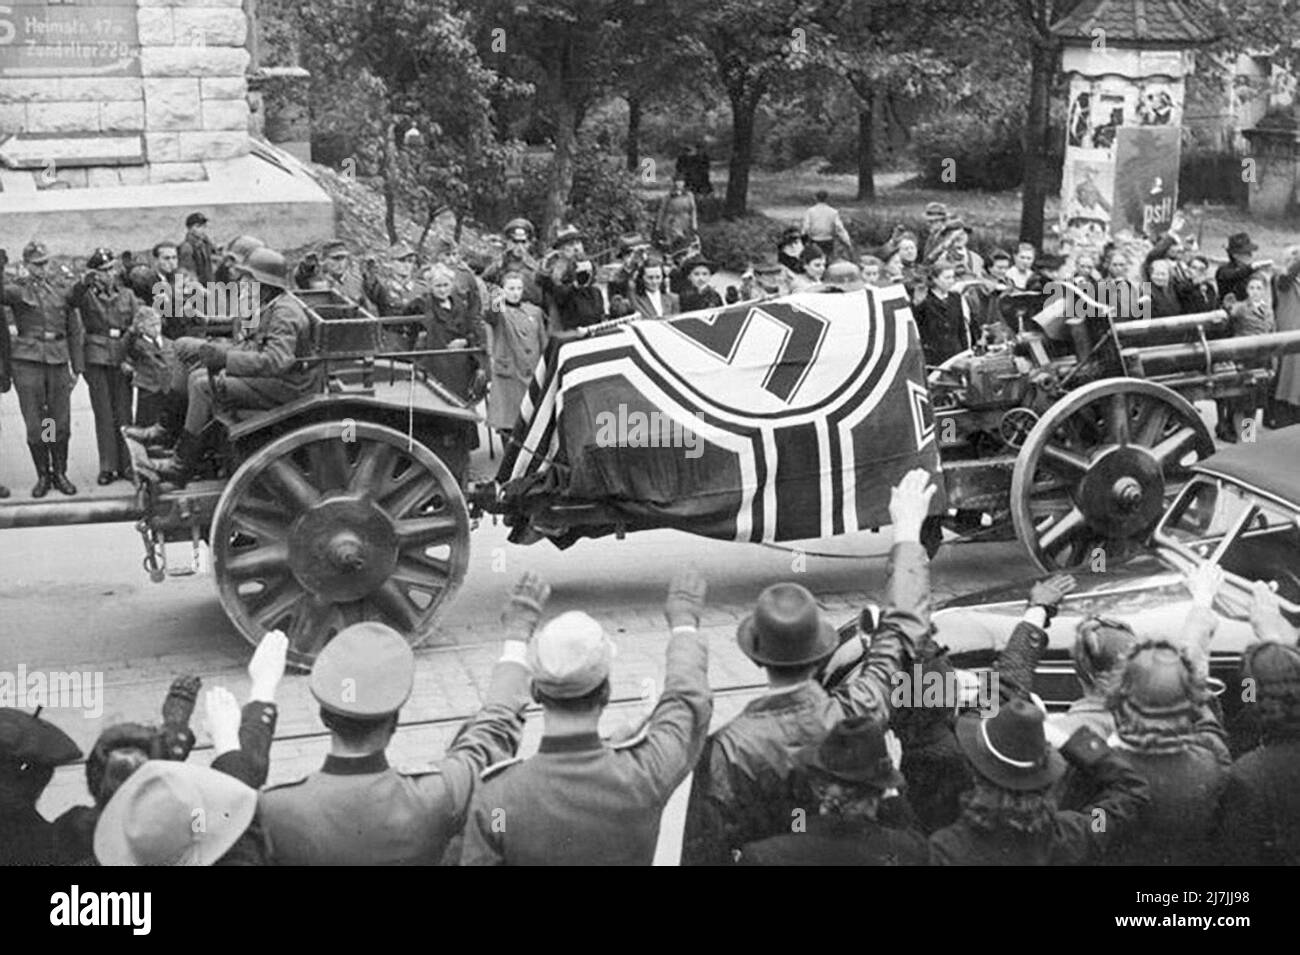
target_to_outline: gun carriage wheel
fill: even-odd
[[[1162,385],[1138,379],[1118,378],[1097,381],[1072,391],[1047,410],[1028,435],[1017,458],[1012,477],[1011,510],[1016,533],[1039,568],[1048,572],[1076,567],[1101,557],[1108,562],[1121,560],[1141,544],[1154,527],[1167,504],[1190,476],[1190,465],[1214,452],[1213,439],[1191,402]]]
[[[283,435],[257,450],[237,469],[217,504],[211,535],[213,567],[223,608],[244,637],[256,645],[267,630],[280,628],[290,637],[289,660],[295,667],[308,668],[321,648],[344,626],[371,619],[392,625],[415,647],[432,635],[437,609],[454,595],[466,573],[469,550],[469,517],[461,491],[450,471],[432,451],[393,428],[361,421],[315,423]]]

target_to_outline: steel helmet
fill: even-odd
[[[226,255],[231,257],[237,265],[245,262],[253,250],[266,246],[261,240],[247,235],[241,235],[236,238],[227,246]]]
[[[266,246],[262,246],[251,251],[243,262],[236,263],[234,267],[236,272],[249,274],[258,282],[284,290],[290,287],[288,276],[288,262],[282,254]]]

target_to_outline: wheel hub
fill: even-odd
[[[396,564],[399,552],[397,535],[390,517],[373,502],[357,497],[335,497],[323,501],[303,513],[291,527],[289,562],[294,574],[302,585],[321,599],[333,602],[346,602],[359,599],[371,593],[387,580]]]
[[[1115,448],[1104,453],[1095,460],[1080,483],[1078,493],[1078,506],[1092,529],[1109,538],[1131,538],[1143,535],[1158,519],[1163,509],[1165,483],[1161,467],[1153,455],[1145,448],[1130,445]]]

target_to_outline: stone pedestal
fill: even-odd
[[[37,234],[57,253],[82,253],[91,245],[152,244],[163,237],[178,238],[187,212],[202,208],[212,220],[218,241],[251,229],[255,220],[272,227],[260,236],[270,244],[297,245],[333,235],[332,202],[301,167],[256,154],[250,134],[248,18],[240,0],[79,0],[74,4],[33,0],[12,0],[0,9],[0,37],[12,35],[11,43],[0,45],[0,244],[19,248]],[[304,204],[301,210],[285,209],[283,198],[292,194]],[[279,210],[268,218],[251,212],[264,203]],[[84,234],[102,223],[108,230],[100,234]]]
[[[1250,213],[1270,216],[1281,216],[1294,213],[1300,205],[1300,129],[1293,123],[1290,128],[1265,126],[1242,131],[1250,145],[1250,158],[1254,163],[1254,181],[1249,183],[1248,200]]]
[[[305,162],[311,161],[310,89],[308,72],[300,67],[262,67],[251,71],[248,77],[250,111],[250,133],[276,145]]]

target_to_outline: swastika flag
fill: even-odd
[[[716,538],[754,542],[813,539],[888,524],[889,489],[912,467],[926,467],[941,485],[933,509],[944,507],[937,444],[918,338],[905,289],[895,286],[839,293],[806,293],[659,320],[637,320],[584,339],[551,346],[539,365],[499,471],[508,523],[538,532],[563,545],[575,539],[623,530],[670,527]]]

